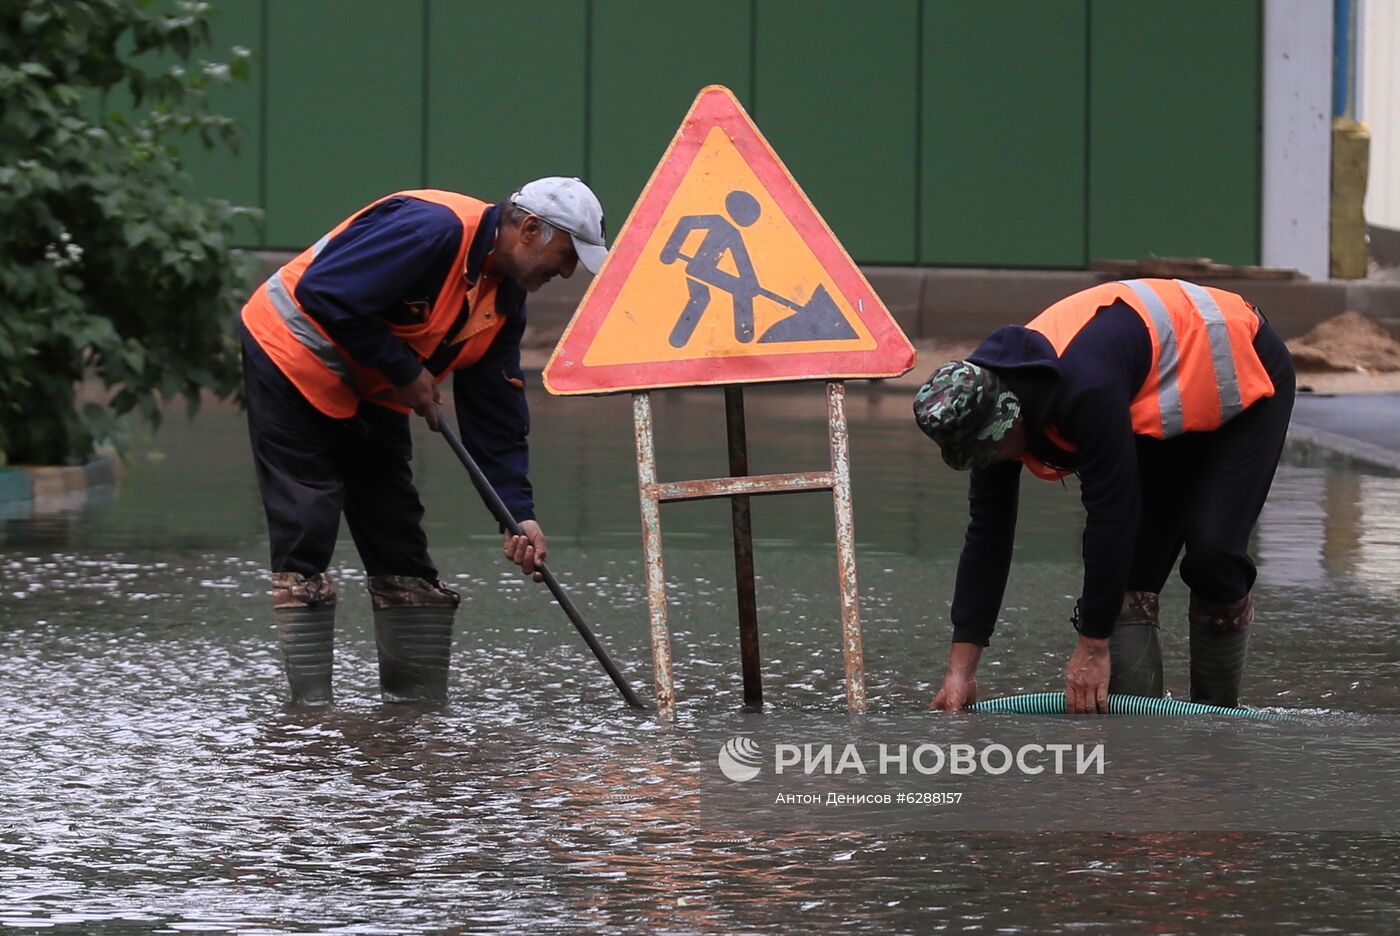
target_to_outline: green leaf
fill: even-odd
[[[228,244],[240,219],[257,213],[190,197],[192,186],[181,168],[175,133],[198,133],[217,147],[232,131],[232,121],[208,110],[206,90],[225,75],[245,80],[251,76],[251,52],[235,48],[227,63],[206,66],[211,4],[165,0],[2,0],[9,29],[0,36],[0,459],[61,463],[85,457],[94,437],[121,439],[118,417],[132,412],[153,423],[161,418],[161,397],[197,399],[201,387],[226,396],[238,385],[238,313],[250,274]],[[112,394],[108,406],[77,406],[72,388],[91,373],[103,380]],[[169,69],[171,57],[201,64]],[[44,399],[43,408],[16,403]]]
[[[229,64],[230,73],[233,78],[241,82],[248,82],[252,80],[252,72],[248,57],[236,57]]]
[[[138,342],[128,340],[123,349],[122,358],[127,368],[134,373],[141,373],[146,367],[146,349]]]

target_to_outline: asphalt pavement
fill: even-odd
[[[1400,393],[1332,394],[1300,392],[1296,400],[1291,422],[1288,445],[1295,457],[1350,465],[1354,467],[1400,475]]]

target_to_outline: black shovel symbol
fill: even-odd
[[[795,313],[775,323],[758,339],[759,343],[792,342],[856,339],[858,335],[844,317],[823,285],[818,285],[811,298],[804,304],[799,304],[766,290],[761,290],[762,295],[795,310]]]
[[[831,298],[824,285],[819,284],[810,299],[800,304],[760,286],[753,289],[755,295],[764,297],[793,310],[794,314],[781,319],[769,328],[757,339],[758,343],[781,343],[855,339],[859,337]],[[679,321],[671,339],[673,345],[678,347],[686,344],[699,320],[699,315]],[[678,253],[676,258],[689,263],[693,258]]]

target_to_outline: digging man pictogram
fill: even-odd
[[[761,206],[751,194],[737,189],[725,197],[726,216],[717,214],[689,215],[680,218],[660,254],[661,263],[669,265],[684,260],[689,298],[670,334],[669,343],[676,348],[684,347],[690,340],[700,320],[711,303],[712,287],[730,293],[733,305],[735,340],[746,345],[754,340],[753,300],[760,295],[794,310],[794,314],[774,324],[757,340],[761,343],[853,339],[858,337],[821,284],[805,304],[800,304],[761,287],[739,227],[750,227],[761,216]],[[699,229],[706,233],[692,258],[679,252],[690,233]],[[731,259],[735,273],[720,268],[720,264],[727,253]]]

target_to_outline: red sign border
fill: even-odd
[[[702,88],[620,232],[604,266],[589,287],[542,373],[546,390],[555,395],[600,394],[677,387],[802,380],[893,377],[908,372],[914,366],[915,350],[891,315],[732,92],[720,84]],[[876,341],[876,348],[864,351],[833,351],[756,356],[710,357],[673,361],[587,366],[581,362],[668,206],[713,127],[721,128],[799,234]],[[717,375],[716,364],[722,364],[725,373]]]

